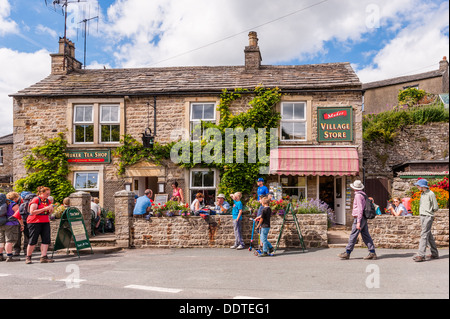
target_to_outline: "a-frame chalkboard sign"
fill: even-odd
[[[68,207],[63,213],[61,217],[60,223],[55,242],[52,255],[55,251],[66,248],[69,249],[70,245],[73,239],[77,252],[79,258],[79,250],[89,248],[91,249],[91,254],[93,252],[85,226],[83,216],[81,212],[77,208],[73,207]]]

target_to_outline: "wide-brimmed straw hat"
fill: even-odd
[[[355,190],[363,190],[364,188],[364,187],[363,183],[359,180],[355,180],[351,185],[350,183],[350,187]]]

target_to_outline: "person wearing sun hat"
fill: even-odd
[[[438,259],[439,255],[437,247],[433,236],[431,230],[434,219],[434,214],[439,208],[436,198],[435,194],[430,190],[428,185],[428,181],[424,179],[419,179],[414,185],[419,187],[421,194],[419,208],[419,212],[421,223],[421,234],[418,253],[413,259],[414,261],[419,262],[426,261],[425,256],[427,245],[430,247],[431,255],[427,256],[431,259]]]
[[[367,247],[369,251],[369,255],[363,259],[367,260],[372,260],[377,259],[374,244],[369,232],[367,220],[364,215],[365,202],[368,200],[367,195],[363,191],[364,187],[363,183],[359,180],[355,180],[350,186],[355,192],[353,206],[352,215],[354,219],[352,226],[352,230],[350,235],[348,244],[345,252],[338,255],[342,259],[349,259],[351,254],[358,239],[358,235],[361,234],[363,240]]]

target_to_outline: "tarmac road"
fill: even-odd
[[[440,250],[440,259],[417,263],[411,259],[417,251],[377,249],[378,261],[368,261],[361,259],[368,254],[366,249],[355,249],[350,260],[340,260],[337,255],[342,249],[330,248],[326,249],[312,249],[306,252],[279,250],[274,257],[258,258],[246,249],[238,251],[229,249],[165,249],[125,250],[109,254],[82,254],[80,259],[75,256],[55,255],[55,262],[51,264],[40,264],[37,253],[32,265],[26,265],[22,256],[22,261],[12,263],[0,262],[0,299],[163,299],[244,299],[248,298],[277,299],[352,299],[371,298],[394,299],[449,299],[449,249]]]

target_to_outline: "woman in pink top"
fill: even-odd
[[[171,199],[171,200],[179,202],[184,203],[184,198],[182,189],[178,187],[178,183],[175,181],[176,182],[172,183],[173,193]]]

